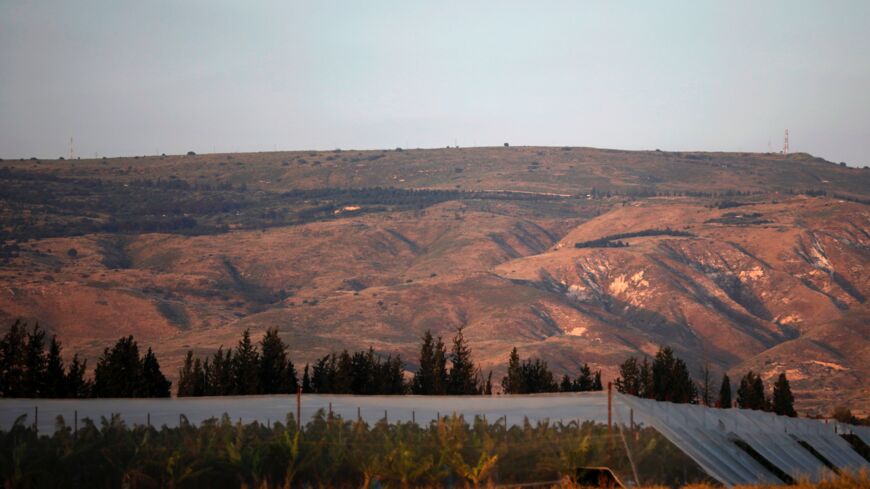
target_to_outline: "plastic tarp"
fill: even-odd
[[[838,433],[844,432],[842,427],[816,420],[784,417],[765,412],[737,409],[718,409],[692,405],[668,403],[617,395],[620,402],[633,407],[636,417],[659,430],[713,477],[726,485],[744,484],[762,482],[781,483],[777,477],[735,444],[734,440],[742,440],[773,465],[795,479],[807,478],[817,481],[832,474],[825,464],[799,442],[805,442],[839,469],[859,470],[870,466]]]
[[[590,393],[507,396],[363,396],[306,394],[301,396],[301,416],[304,424],[319,410],[330,411],[345,419],[354,420],[359,416],[368,423],[374,423],[386,417],[389,422],[414,420],[425,425],[439,416],[462,415],[470,422],[475,416],[485,416],[490,423],[504,417],[509,425],[522,425],[526,418],[533,423],[544,420],[559,421],[592,421],[605,423],[607,419],[607,397],[603,392]],[[39,431],[53,432],[57,415],[62,415],[68,425],[72,425],[76,410],[79,421],[87,417],[97,421],[102,417],[118,414],[129,424],[145,424],[149,417],[153,426],[177,426],[183,414],[189,422],[197,424],[214,417],[220,418],[225,412],[233,421],[254,422],[285,421],[288,414],[296,415],[296,395],[275,395],[269,396],[209,397],[153,399],[92,399],[70,400],[18,399],[0,399],[0,428],[8,429],[20,415],[28,415],[28,422],[32,423],[38,406]]]
[[[844,427],[815,420],[782,417],[770,413],[736,409],[716,409],[693,405],[675,404],[615,394],[611,414],[616,427],[639,426],[653,427],[713,478],[726,485],[761,483],[782,483],[780,479],[734,441],[741,440],[781,471],[793,477],[817,480],[831,473],[824,463],[799,442],[805,442],[836,467],[855,470],[870,466],[838,433],[846,432]],[[331,412],[349,420],[360,418],[371,424],[381,420],[428,423],[440,416],[463,415],[469,422],[476,416],[485,417],[491,424],[501,419],[511,426],[547,420],[608,423],[608,405],[606,392],[506,396],[366,396],[304,394],[301,399],[301,421],[306,422],[320,410]],[[126,423],[177,426],[183,417],[195,424],[226,414],[234,421],[266,423],[285,420],[296,413],[296,395],[154,399],[94,399],[72,400],[0,399],[0,428],[8,430],[20,415],[28,415],[27,422],[32,423],[38,407],[38,428],[44,432],[52,432],[59,414],[70,427],[75,416],[95,420],[118,413]],[[870,429],[856,427],[848,427],[869,445]]]
[[[851,427],[852,433],[856,435],[864,444],[870,447],[870,427],[860,426]]]

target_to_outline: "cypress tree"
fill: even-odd
[[[256,347],[252,342],[250,336],[250,330],[246,329],[243,333],[242,338],[237,345],[234,356],[232,360],[233,382],[233,393],[237,395],[245,395],[256,394],[260,392],[258,371],[259,361],[259,356]]]
[[[259,384],[259,393],[268,394],[288,393],[290,385],[287,370],[288,359],[287,354],[287,347],[279,337],[277,328],[269,328],[261,341],[258,370]]]
[[[501,382],[503,392],[507,394],[521,394],[526,392],[523,380],[522,364],[515,346],[509,355],[509,359],[507,373]]]
[[[718,406],[721,408],[731,408],[732,402],[731,388],[730,379],[726,372],[722,379],[719,395]]]
[[[23,397],[43,397],[45,388],[47,361],[44,342],[45,332],[39,328],[38,322],[34,327],[32,331],[27,334],[27,340],[25,348],[24,361],[24,368],[21,383]]]
[[[419,395],[431,395],[435,393],[435,351],[434,338],[428,329],[424,334],[421,342],[419,367],[413,378],[411,386],[412,393]]]
[[[310,381],[313,392],[318,393],[333,393],[332,381],[335,376],[335,354],[322,356],[312,367],[312,373]]]
[[[171,382],[164,376],[160,369],[159,363],[151,348],[149,348],[142,360],[142,373],[143,389],[142,396],[147,397],[170,397]]]
[[[713,397],[712,376],[709,362],[705,362],[700,371],[700,402],[705,406],[711,406],[713,403]]]
[[[352,389],[353,381],[353,360],[347,350],[343,350],[336,358],[334,364],[331,393],[350,394],[354,393]]]
[[[177,395],[179,397],[186,397],[194,395],[194,380],[193,366],[194,362],[192,350],[188,350],[184,363],[179,372]]]
[[[284,392],[294,394],[298,391],[299,383],[298,374],[296,369],[293,363],[288,356],[287,364],[285,368],[285,384],[286,386]]]
[[[790,385],[785,373],[781,373],[773,387],[772,404],[772,410],[777,414],[796,418],[797,414],[794,408],[794,398],[790,389]]]
[[[404,365],[399,355],[394,357],[389,356],[383,364],[384,375],[380,376],[384,379],[384,385],[379,394],[392,395],[398,395],[405,394],[406,390],[404,379]]]
[[[141,397],[143,393],[142,364],[138,352],[138,346],[132,336],[119,339],[112,349],[106,348],[95,366],[93,392],[94,397]]]
[[[387,361],[382,363],[375,355],[371,346],[367,352],[362,351],[356,352],[350,357],[350,362],[351,392],[355,394],[376,394],[383,393],[393,381],[389,377],[392,375],[390,362],[392,359],[388,357]]]
[[[741,380],[737,393],[737,403],[739,407],[745,409],[762,410],[766,408],[766,402],[763,382],[760,377],[750,370]]]
[[[638,396],[645,398],[655,398],[653,378],[652,367],[647,358],[645,357],[639,368],[638,391]]]
[[[471,351],[464,337],[461,326],[453,338],[453,345],[450,358],[451,362],[451,367],[449,375],[448,390],[448,394],[455,395],[471,395],[479,393],[478,383],[476,381],[476,369],[471,356]]]
[[[619,376],[615,382],[615,388],[621,393],[636,396],[641,396],[641,384],[640,369],[636,357],[628,357],[619,367]]]
[[[754,396],[758,401],[758,409],[765,410],[769,410],[769,401],[766,397],[766,392],[764,384],[760,374],[755,376],[753,387]]]
[[[659,401],[668,401],[676,403],[694,403],[697,399],[697,389],[689,374],[685,363],[674,355],[673,350],[669,347],[663,347],[657,352],[652,365],[652,382],[654,398]]]
[[[204,363],[198,358],[196,358],[193,364],[192,375],[193,379],[192,386],[192,396],[205,396],[208,391],[208,379],[207,372],[209,368],[209,362],[207,358]]]
[[[561,380],[559,390],[562,392],[574,392],[574,387],[573,383],[568,375],[564,374]]]
[[[235,394],[235,373],[232,354],[232,349],[224,352],[222,344],[213,358],[209,375],[207,375],[210,391],[207,395],[223,396]]]
[[[581,366],[580,374],[575,381],[576,385],[575,387],[578,392],[582,392],[591,391],[593,386],[593,382],[594,382],[590,367],[585,362],[582,368]]]
[[[441,337],[439,336],[434,347],[433,360],[433,390],[431,394],[436,395],[444,395],[448,394],[449,380],[450,382],[447,366],[447,354],[446,347]]]
[[[65,380],[65,384],[66,396],[70,398],[86,398],[91,396],[92,385],[91,382],[85,379],[85,374],[87,367],[87,360],[79,361],[78,354],[75,354],[68,368]]]
[[[493,393],[492,388],[492,371],[490,370],[488,374],[483,393],[485,395],[490,395],[490,397]]]
[[[601,376],[601,371],[597,370],[595,373],[593,381],[592,390],[595,391],[602,391],[603,389],[602,381]]]
[[[61,355],[61,346],[55,335],[53,336],[50,343],[44,382],[45,388],[43,397],[58,398],[63,398],[67,396],[66,391],[66,378],[63,361]]]
[[[558,392],[558,386],[552,373],[548,367],[547,363],[539,359],[530,359],[523,363],[523,383],[526,387],[527,393]]]
[[[3,397],[23,397],[23,390],[22,385],[25,367],[24,356],[25,352],[27,324],[17,319],[0,341],[0,391]]]

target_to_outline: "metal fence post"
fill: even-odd
[[[302,390],[301,386],[297,388],[297,431],[301,431],[301,398]]]

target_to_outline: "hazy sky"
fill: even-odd
[[[870,165],[870,3],[866,1],[699,2],[463,1],[284,1],[276,2],[164,0],[0,0],[0,157],[66,157],[72,135],[79,156],[288,149],[428,147],[486,145],[573,145],[633,149],[768,151],[781,149],[784,128],[790,128],[792,149],[855,165]]]

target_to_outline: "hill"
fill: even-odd
[[[580,148],[512,148],[291,152],[61,161],[0,161],[0,230],[3,240],[0,274],[0,316],[7,325],[15,316],[37,320],[63,340],[68,354],[80,350],[94,359],[108,342],[128,333],[154,346],[166,370],[174,375],[188,347],[203,354],[234,343],[244,328],[260,331],[277,325],[300,365],[334,349],[374,347],[377,352],[399,352],[413,370],[418,339],[427,328],[446,336],[463,325],[476,356],[487,367],[501,368],[514,345],[525,355],[541,355],[557,370],[575,374],[584,361],[613,378],[616,366],[628,355],[653,352],[658,344],[671,344],[696,372],[704,362],[735,377],[753,367],[767,378],[787,370],[802,410],[827,410],[839,402],[865,413],[870,409],[868,374],[870,219],[870,170],[842,167],[809,155],[637,152]]]

